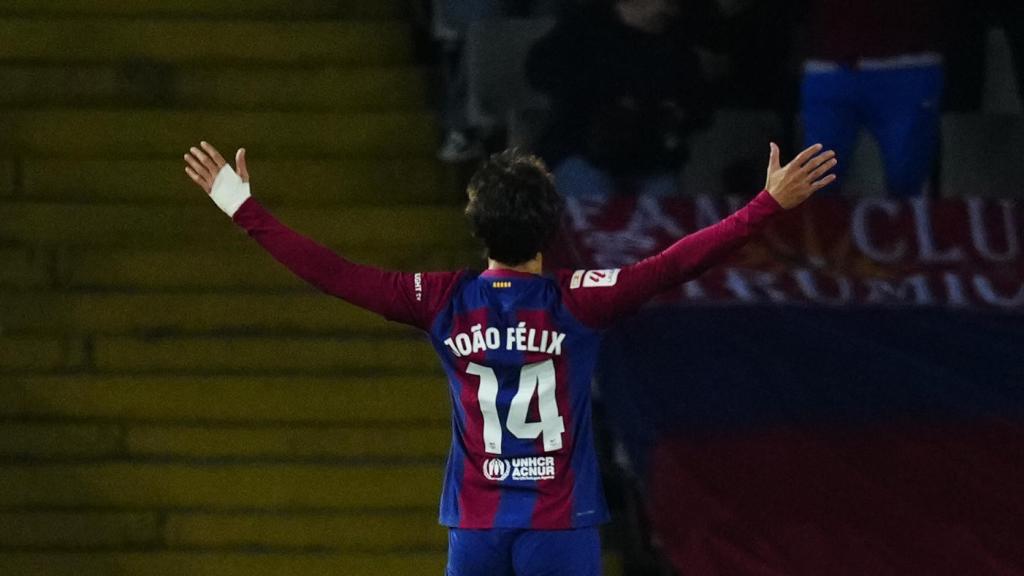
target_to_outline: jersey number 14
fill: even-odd
[[[543,362],[526,365],[521,368],[518,389],[510,404],[506,425],[509,432],[519,439],[534,440],[543,435],[543,444],[545,452],[562,449],[562,435],[565,431],[563,418],[559,415],[555,392],[556,380],[554,362],[550,359]],[[478,400],[483,417],[484,446],[487,453],[502,454],[502,431],[497,406],[499,383],[494,369],[470,362],[466,373],[480,377]],[[527,422],[529,406],[534,395],[538,396],[539,421]]]

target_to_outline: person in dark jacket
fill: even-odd
[[[554,113],[551,124],[537,146],[539,154],[551,165],[559,188],[566,196],[606,197],[620,191],[666,195],[676,192],[676,176],[687,157],[686,135],[709,124],[712,111],[710,93],[705,82],[697,54],[677,27],[681,10],[677,0],[606,0],[567,9],[552,31],[531,49],[526,65],[529,83],[550,97]]]

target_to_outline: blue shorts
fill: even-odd
[[[837,172],[841,180],[852,153],[861,127],[866,127],[876,140],[883,160],[887,186],[891,195],[901,197],[919,196],[931,175],[939,149],[940,131],[940,105],[944,84],[944,72],[941,63],[917,67],[860,70],[842,67],[829,70],[804,73],[801,90],[802,112],[806,146],[819,142],[836,151],[840,160]]]
[[[565,530],[488,529],[484,530],[449,528],[449,553],[446,576],[599,576],[601,572],[601,560],[599,531],[597,527]]]

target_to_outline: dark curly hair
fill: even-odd
[[[551,176],[542,160],[513,148],[493,155],[483,163],[470,180],[467,191],[469,199],[465,211],[470,223],[472,234],[484,243],[489,258],[508,265],[519,265],[532,259],[546,248],[555,236],[560,224],[565,202],[556,190]]]

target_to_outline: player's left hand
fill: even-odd
[[[197,147],[191,147],[188,153],[183,156],[186,162],[185,173],[208,194],[210,194],[215,180],[223,167],[227,164],[222,155],[210,144],[204,141]],[[245,155],[245,148],[240,148],[236,154],[236,171],[242,182],[249,183],[249,175],[246,164]]]
[[[800,204],[813,194],[836,180],[836,175],[829,173],[837,164],[836,154],[831,150],[825,150],[821,144],[816,144],[804,150],[789,163],[782,167],[780,160],[780,152],[778,147],[774,142],[770,144],[770,155],[765,188],[783,208],[790,209]]]

